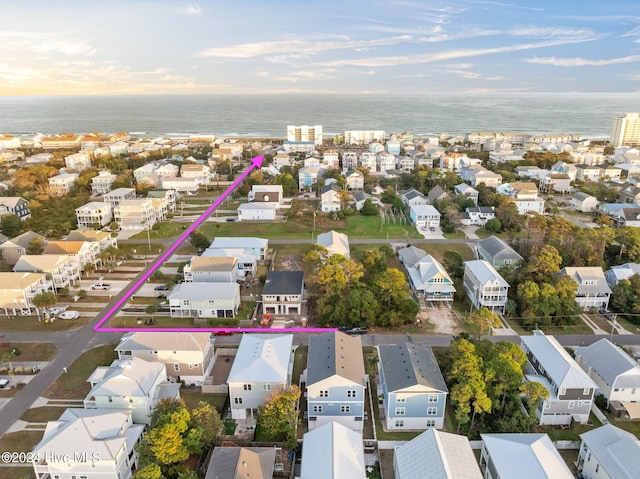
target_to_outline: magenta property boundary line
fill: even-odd
[[[164,253],[160,255],[151,266],[133,285],[129,285],[125,293],[113,306],[108,309],[102,318],[94,327],[95,332],[208,332],[224,331],[273,333],[294,332],[306,332],[304,333],[335,331],[335,328],[284,328],[280,329],[258,328],[134,328],[122,328],[102,327],[126,302],[140,287],[175,251],[215,210],[234,189],[238,187],[254,168],[260,168],[264,159],[264,154],[251,159],[251,164],[212,204],[204,213],[187,228],[174,244],[169,247]]]

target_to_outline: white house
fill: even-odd
[[[252,255],[259,261],[263,261],[267,259],[268,253],[268,239],[252,237],[224,237],[216,236],[208,249],[214,249],[237,248],[241,249],[247,253]]]
[[[596,210],[598,203],[597,198],[586,193],[580,192],[575,192],[572,196],[570,202],[570,206],[574,209],[581,212],[592,212]]]
[[[601,267],[565,267],[557,274],[560,276],[570,276],[578,285],[576,292],[576,302],[583,310],[587,310],[591,308],[607,308],[612,291],[607,283],[604,273]]]
[[[4,311],[5,315],[16,314],[18,310],[30,309],[34,307],[32,300],[34,296],[49,291],[53,291],[53,284],[51,280],[48,280],[44,273],[12,272],[0,272],[0,309]]]
[[[275,204],[277,208],[281,207],[284,203],[283,185],[252,185],[252,189],[248,194],[248,202],[272,203]]]
[[[186,318],[234,318],[241,304],[239,283],[216,283],[214,287],[211,283],[202,283],[193,282],[177,284],[166,298],[169,302],[170,314],[173,317]]]
[[[411,221],[415,224],[417,228],[439,228],[440,224],[440,218],[441,216],[437,209],[431,205],[419,204],[410,206],[409,214]]]
[[[193,256],[190,262],[183,267],[184,282],[228,283],[233,283],[239,280],[239,276],[238,259],[232,256],[228,257]]]
[[[103,171],[98,172],[98,175],[92,178],[91,181],[92,194],[96,196],[101,195],[108,193],[111,189],[111,187],[116,180],[118,175],[113,174],[108,171]]]
[[[91,167],[91,156],[89,152],[85,151],[81,151],[65,157],[65,166],[68,168],[78,170],[76,171],[81,172]]]
[[[242,420],[256,417],[258,408],[264,404],[268,398],[287,388],[291,383],[291,378],[293,367],[293,334],[245,334],[242,338],[233,364],[228,377],[229,396],[232,418]]]
[[[349,240],[347,235],[332,230],[326,233],[319,234],[316,239],[316,243],[327,250],[328,255],[338,254],[343,256],[348,259],[350,258],[350,253]]]
[[[361,434],[335,422],[331,422],[304,434],[303,443],[300,479],[367,479],[364,460],[364,447]]]
[[[263,312],[267,314],[286,315],[302,313],[302,304],[304,289],[304,273],[301,271],[272,271],[267,272],[267,277],[262,292]]]
[[[462,183],[454,186],[454,191],[456,195],[461,195],[466,197],[470,199],[477,205],[479,193],[476,189],[465,183]]]
[[[86,265],[91,264],[97,267],[103,262],[98,256],[100,253],[99,245],[94,242],[62,240],[54,240],[47,243],[42,253],[44,255],[67,255],[73,262],[77,264],[80,270],[84,271]]]
[[[600,392],[610,401],[628,402],[633,403],[640,402],[640,365],[635,361],[622,349],[605,338],[590,345],[577,348],[575,352],[576,361],[596,384]]]
[[[321,212],[333,212],[340,211],[341,207],[341,194],[342,189],[338,186],[334,184],[330,184],[323,187],[321,191]]]
[[[461,213],[461,217],[460,222],[464,225],[476,225],[483,226],[491,219],[495,218],[495,210],[493,206],[489,207],[467,207],[464,213]]]
[[[129,230],[139,230],[150,229],[158,220],[155,209],[151,200],[146,198],[130,199],[122,200],[117,207],[114,208],[114,218],[122,229]]]
[[[577,468],[583,479],[622,479],[637,478],[640,470],[640,442],[635,435],[611,424],[608,424],[581,434],[581,443],[577,463]]]
[[[131,411],[103,410],[71,408],[65,410],[58,420],[48,422],[41,440],[34,448],[31,454],[33,468],[36,479],[65,478],[110,479],[132,479],[132,473],[138,466],[138,454],[135,446],[141,441],[144,425],[133,424]]]
[[[206,249],[201,255],[202,257],[223,258],[229,257],[237,259],[238,279],[243,280],[248,275],[255,275],[257,272],[257,258],[253,255],[239,248],[220,248],[216,249]]]
[[[77,180],[80,174],[74,173],[68,173],[66,174],[61,174],[51,177],[48,179],[50,194],[53,196],[60,196],[68,194],[71,189]]]
[[[113,209],[117,207],[123,200],[135,198],[136,194],[135,189],[131,188],[118,188],[105,193],[103,196],[104,201],[110,204]]]
[[[574,421],[584,424],[588,422],[596,385],[592,379],[583,371],[577,363],[553,336],[547,336],[541,331],[535,330],[532,336],[521,336],[521,347],[527,355],[528,362],[525,376],[528,381],[535,381],[543,385],[549,392],[549,396],[541,401],[536,413],[540,425],[569,425]]]
[[[402,194],[401,198],[406,207],[410,208],[415,205],[427,205],[429,202],[425,195],[418,191],[412,188]]]
[[[208,165],[202,164],[183,164],[180,169],[180,174],[181,178],[194,179],[198,185],[205,185],[209,184],[210,176],[210,169]]]
[[[167,377],[173,382],[183,381],[188,385],[201,386],[206,377],[210,375],[214,362],[214,339],[209,332],[170,332],[166,333],[156,332],[135,332],[125,334],[115,349],[120,360],[126,360],[135,357],[146,360],[152,360],[165,364]]]
[[[238,221],[273,221],[276,217],[276,203],[258,202],[254,202],[250,203],[242,203],[237,209]]]
[[[161,178],[161,187],[164,189],[171,189],[175,190],[178,194],[186,194],[193,195],[198,193],[200,187],[200,183],[198,182],[198,178],[171,177],[169,178]]]
[[[495,312],[496,311],[503,313],[508,299],[507,296],[509,285],[489,262],[482,260],[474,260],[464,262],[464,275],[463,284],[466,292],[473,305],[477,308],[486,307]]]
[[[358,170],[354,170],[346,173],[346,186],[348,190],[362,190],[364,187],[364,175]]]
[[[25,254],[20,256],[13,269],[14,272],[24,272],[45,273],[48,279],[52,279],[54,287],[57,289],[74,286],[76,281],[80,279],[80,266],[66,254],[55,254],[29,255]]]
[[[91,228],[98,224],[100,228],[110,224],[113,218],[111,205],[104,202],[90,202],[76,209],[75,211],[77,219],[77,224],[78,228],[86,229]]]
[[[87,379],[91,386],[91,390],[84,400],[84,409],[114,409],[131,411],[133,422],[140,424],[149,424],[151,413],[157,402],[163,399],[180,399],[179,391],[180,385],[168,383],[164,364],[155,361],[151,362],[134,357],[126,360],[114,360],[110,366],[99,366]]]

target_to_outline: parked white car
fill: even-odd
[[[79,318],[81,314],[77,311],[68,310],[61,313],[58,317],[59,319],[64,320],[68,319],[69,320],[75,320]]]

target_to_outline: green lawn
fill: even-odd
[[[304,370],[307,366],[308,348],[307,346],[300,346],[296,348],[294,359],[294,364],[291,383],[296,385],[300,384],[299,383],[300,376]]]
[[[40,422],[40,423],[57,420],[62,414],[66,409],[62,407],[48,406],[43,406],[45,407],[40,407],[28,409],[22,416],[20,419],[24,421],[31,422]]]
[[[150,316],[144,313],[140,313],[139,315],[134,317],[130,316],[125,317],[121,316],[110,319],[110,327],[122,328],[131,327],[167,328],[184,327],[199,327],[194,325],[193,318],[174,318],[164,315],[153,314],[153,318],[158,324],[145,326],[144,323],[138,324],[138,318],[143,321]],[[238,318],[212,318],[208,320],[208,324],[202,327],[237,327],[238,323]]]
[[[16,348],[19,353],[16,357],[15,361],[48,361],[54,358],[57,352],[57,348],[51,343],[17,343],[19,342],[12,343],[6,342],[7,349],[11,349]]]
[[[48,323],[44,321],[38,321],[37,316],[19,316],[13,317],[9,316],[0,316],[0,331],[12,331],[49,332],[65,331],[83,326],[93,318],[83,317],[73,321],[65,320],[58,320]]]
[[[151,230],[149,233],[150,240],[171,238],[177,236],[185,230],[188,227],[190,223],[185,223],[172,220],[172,221],[156,223],[160,226],[158,231]],[[147,231],[143,231],[132,236],[131,239],[147,239]],[[146,249],[140,246],[138,247],[143,252]],[[152,250],[155,251],[156,247],[152,246]]]
[[[540,432],[547,433],[552,441],[580,441],[580,434],[584,433],[599,427],[603,424],[595,416],[592,412],[589,418],[589,425],[584,425],[573,423],[572,426],[566,429],[562,429],[554,426],[538,426],[535,428],[535,432]]]
[[[0,451],[15,452],[28,452],[32,451],[36,444],[42,439],[43,431],[21,431],[6,434],[0,437]],[[33,467],[29,463],[29,467],[0,467],[0,479],[30,479],[34,478]]]
[[[578,324],[574,325],[557,327],[543,327],[539,326],[537,327],[547,334],[593,334],[593,332],[581,319]],[[532,334],[530,330],[523,328],[521,319],[514,319],[506,318],[508,325],[519,335],[530,335]]]
[[[52,399],[84,399],[90,390],[90,385],[86,381],[87,379],[97,366],[109,365],[117,356],[114,350],[115,344],[96,347],[86,352],[76,359],[73,364],[69,367],[67,373],[63,373],[45,392],[43,396]]]
[[[228,396],[220,394],[204,394],[198,389],[191,389],[181,388],[180,393],[181,398],[183,399],[188,409],[192,409],[196,407],[201,400],[213,406],[220,414],[222,416],[224,412],[224,407]]]
[[[428,243],[430,244],[418,245],[420,248],[425,250],[439,261],[443,261],[444,254],[448,251],[452,250],[460,253],[464,261],[472,260],[474,257],[472,250],[465,244]]]
[[[465,239],[466,237],[465,233],[461,231],[456,231],[452,233],[444,233],[443,236],[447,239]]]

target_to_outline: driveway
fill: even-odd
[[[423,234],[424,239],[445,239],[442,231],[439,227],[432,231],[428,228],[417,228],[417,230],[422,236]]]

